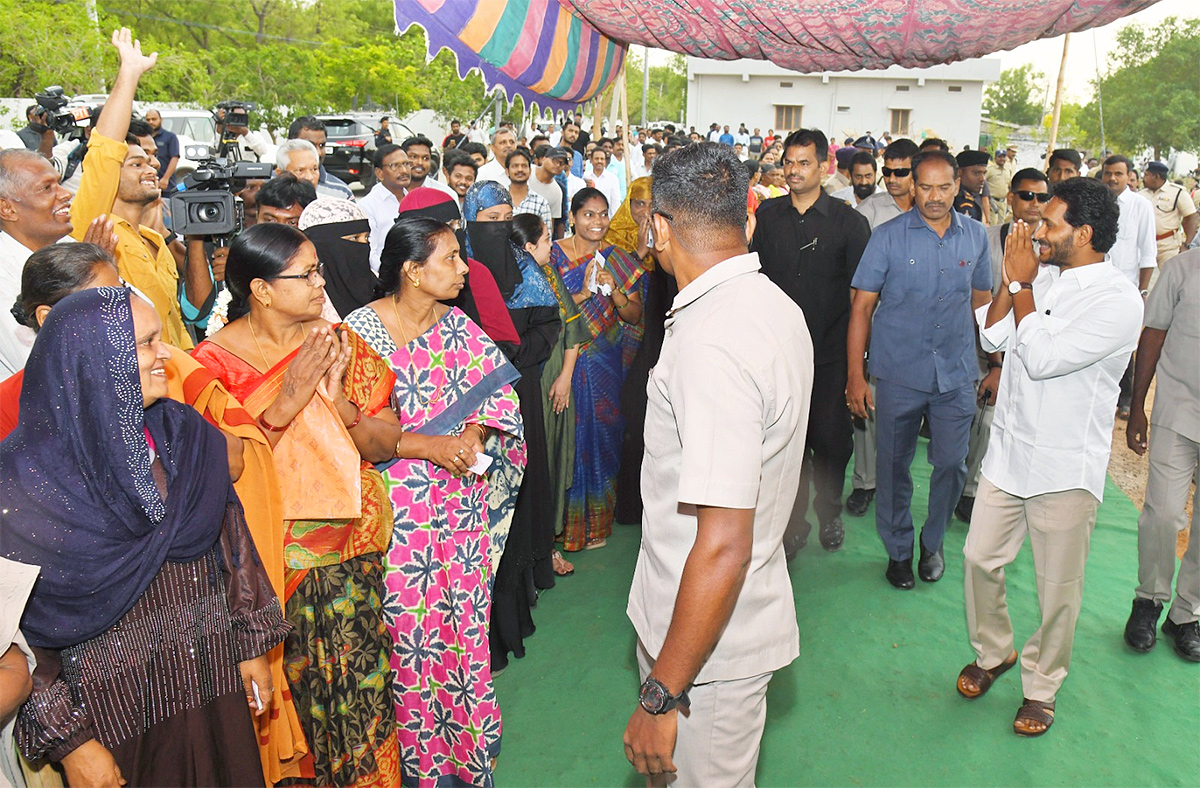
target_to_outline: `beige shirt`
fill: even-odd
[[[753,547],[746,577],[727,627],[694,682],[741,679],[782,668],[799,655],[799,638],[792,589],[781,542],[798,488],[813,380],[813,348],[803,314],[793,301],[760,272],[757,253],[728,258],[680,290],[669,312],[661,355],[649,378],[642,485],[645,504],[640,551],[626,611],[649,655],[657,658],[667,634],[685,564],[697,534],[697,505],[755,510]]]
[[[1200,442],[1200,249],[1193,249],[1176,256],[1163,264],[1157,283],[1146,301],[1145,327],[1168,331],[1156,371],[1157,381],[1151,423],[1171,430],[1192,441]]]
[[[1198,211],[1189,193],[1177,184],[1167,182],[1156,192],[1146,188],[1141,189],[1138,193],[1150,201],[1154,206],[1155,227],[1157,240],[1174,241],[1170,238],[1162,239],[1157,237],[1169,233],[1173,234],[1181,228],[1183,219]]]

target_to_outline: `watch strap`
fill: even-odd
[[[680,706],[686,709],[690,708],[690,700],[685,689],[677,695],[671,695],[667,687],[657,679],[650,677],[643,684],[639,693],[639,703],[646,712],[653,715],[664,714]],[[648,689],[652,689],[653,694],[661,696],[664,700],[660,706],[656,708],[653,704],[648,705],[646,697]]]

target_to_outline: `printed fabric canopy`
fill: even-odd
[[[471,68],[480,69],[488,86],[500,85],[508,93],[551,108],[579,104],[597,95],[618,75],[629,44],[644,45],[718,61],[745,58],[769,60],[782,67],[801,72],[879,69],[894,65],[921,67],[978,57],[1036,40],[1100,26],[1153,5],[1157,0],[813,0],[396,0],[396,20],[399,31],[417,23],[428,33],[430,57],[443,47],[455,52],[462,76]]]

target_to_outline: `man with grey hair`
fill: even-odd
[[[506,188],[511,184],[506,171],[505,164],[508,154],[517,148],[515,133],[511,129],[502,127],[493,133],[490,151],[492,158],[479,168],[476,180],[481,181],[488,180],[498,182]]]
[[[311,142],[303,139],[290,139],[281,144],[276,151],[276,175],[288,172],[292,174],[299,180],[310,183],[316,189],[318,196],[342,199],[350,199],[342,190],[328,187],[320,182],[320,164],[317,150]]]
[[[753,786],[766,712],[766,693],[773,672],[791,663],[800,653],[795,608],[782,543],[800,479],[813,379],[813,346],[802,310],[760,271],[758,255],[747,250],[756,223],[746,208],[748,173],[729,145],[699,142],[663,155],[655,164],[651,217],[657,261],[678,283],[679,291],[668,314],[661,356],[650,374],[645,430],[647,461],[643,467],[642,540],[627,610],[638,636],[637,654],[643,686],[624,735],[626,757],[653,785]]]

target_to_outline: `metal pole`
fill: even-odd
[[[641,126],[646,127],[648,123],[647,110],[647,101],[649,86],[649,50],[648,46],[643,46],[643,83],[641,113]]]
[[[1062,98],[1069,43],[1069,33],[1064,35],[1063,53],[1057,82],[1048,147],[1044,159],[1044,169],[1048,170],[1050,156],[1056,145],[1059,126]]]
[[[1106,145],[1102,97],[1102,79],[1099,66],[1098,57],[1098,51],[1096,43],[1095,28],[1092,28],[1095,65],[1097,77],[1097,97],[1099,116],[1099,120],[1101,139],[1101,159],[1107,149]]]

